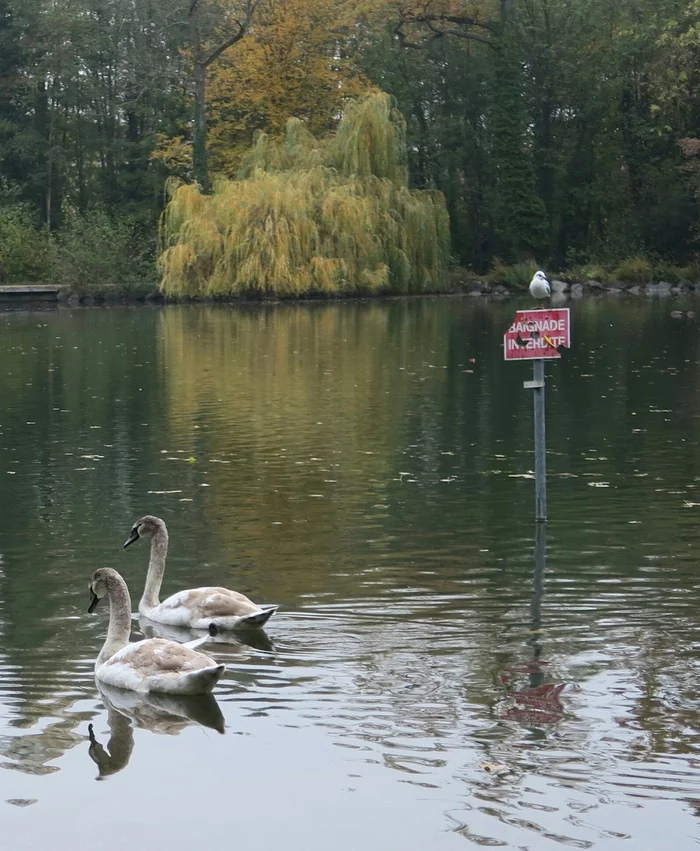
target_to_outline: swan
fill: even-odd
[[[131,600],[126,583],[118,572],[110,568],[101,568],[93,573],[89,585],[91,597],[88,612],[92,613],[102,598],[107,597],[110,605],[110,616],[107,637],[94,666],[97,680],[112,686],[136,691],[186,695],[204,694],[210,692],[225,670],[225,665],[216,663],[213,659],[195,649],[207,640],[207,636],[184,645],[156,637],[129,644],[131,625]]]
[[[151,537],[150,559],[144,590],[139,605],[139,614],[155,622],[168,625],[210,630],[213,634],[218,630],[230,630],[253,627],[262,627],[276,610],[277,606],[260,607],[242,594],[220,587],[204,587],[182,591],[171,596],[161,603],[158,598],[163,577],[168,546],[168,534],[165,522],[158,517],[147,515],[135,521],[124,549],[142,537]]]
[[[529,285],[529,292],[532,297],[540,301],[551,296],[551,290],[550,283],[544,272],[539,270],[533,276]]]

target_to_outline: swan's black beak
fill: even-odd
[[[99,602],[99,599],[95,593],[91,589],[91,598],[90,603],[88,609],[88,613],[93,613]]]
[[[128,546],[138,540],[140,536],[139,537],[138,531],[133,529],[130,536],[124,544],[123,548],[129,547]]]

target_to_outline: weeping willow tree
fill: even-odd
[[[168,294],[190,296],[340,294],[385,291],[409,293],[436,290],[444,280],[449,254],[449,220],[441,193],[410,190],[407,185],[405,127],[402,115],[392,107],[388,95],[376,91],[349,106],[334,135],[317,141],[297,119],[289,119],[284,137],[278,140],[261,133],[243,161],[237,180],[216,180],[212,195],[203,195],[195,184],[175,187],[161,221],[162,252],[159,261],[163,290]]]

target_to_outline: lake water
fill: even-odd
[[[252,847],[274,851],[444,850],[486,846],[520,849],[690,849],[700,846],[700,319],[670,313],[696,309],[694,302],[585,300],[572,305],[573,350],[547,371],[549,506],[545,568],[536,569],[532,437],[531,366],[503,363],[501,339],[517,305],[453,299],[258,307],[146,307],[4,312],[0,317],[0,819],[7,848],[108,851],[151,848]],[[281,607],[257,640],[209,643],[206,650],[228,664],[212,706],[196,708],[99,694],[92,669],[108,625],[106,606],[88,616],[88,576],[100,565],[119,569],[138,600],[148,561],[147,541],[122,550],[133,521],[146,512],[164,517],[171,535],[164,591],[220,583]]]

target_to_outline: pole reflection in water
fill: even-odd
[[[128,765],[134,746],[134,727],[146,729],[158,734],[177,735],[190,725],[196,724],[213,729],[223,735],[225,727],[224,717],[216,700],[211,694],[192,696],[177,696],[152,693],[145,694],[112,688],[100,682],[99,690],[102,701],[107,711],[107,719],[110,735],[106,748],[96,739],[93,724],[89,725],[89,756],[99,768],[98,781],[118,772]]]
[[[541,609],[544,592],[544,579],[546,567],[546,523],[535,523],[535,568],[533,578],[533,595],[531,605],[531,617],[530,636],[527,642],[532,650],[532,661],[516,664],[506,669],[502,675],[502,681],[507,689],[513,685],[513,680],[519,675],[528,674],[528,687],[520,690],[507,690],[509,706],[500,713],[501,717],[534,725],[555,723],[563,718],[564,711],[559,697],[566,684],[562,683],[545,683],[547,662],[542,659],[542,622]]]

